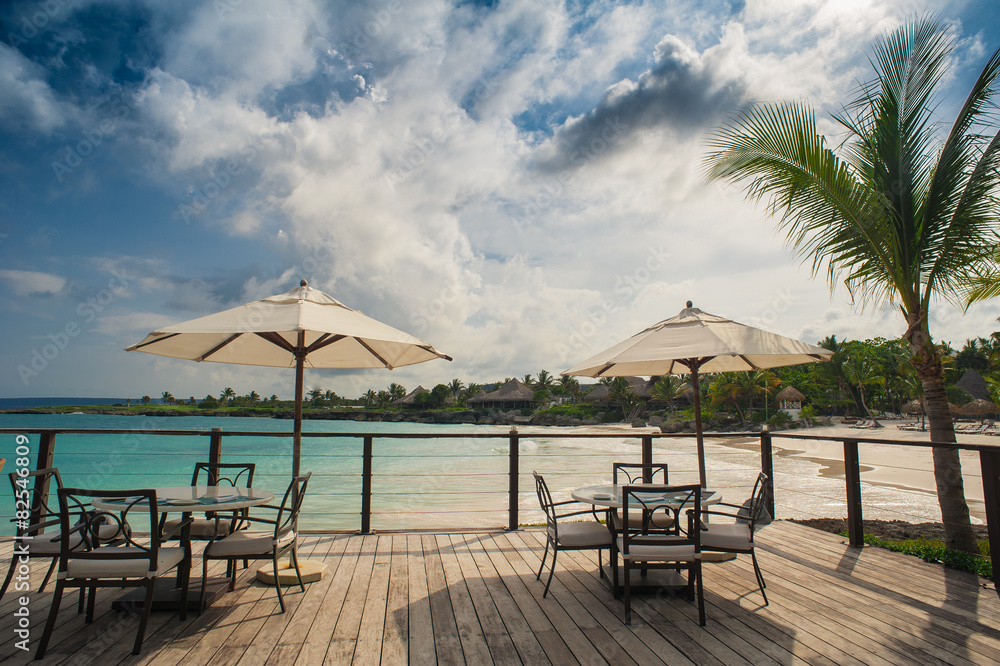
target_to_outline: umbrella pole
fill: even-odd
[[[298,345],[296,349],[296,368],[295,401],[293,438],[293,453],[292,478],[300,476],[301,437],[302,427],[302,413],[305,353],[304,346],[304,332],[300,331],[298,335]]]
[[[703,438],[703,430],[700,400],[700,392],[699,379],[697,365],[692,364],[691,377],[692,387],[694,394],[694,405],[695,415],[696,437],[700,484],[703,489],[707,487],[707,480],[705,466],[705,454]]]

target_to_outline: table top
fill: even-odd
[[[622,486],[607,484],[582,487],[577,489],[572,492],[573,499],[594,505],[612,508],[622,508]],[[673,495],[665,495],[661,493],[652,493],[648,499],[644,498],[648,505],[669,505],[678,503]],[[706,506],[718,503],[722,500],[721,494],[716,491],[702,490],[702,505]]]
[[[183,486],[156,488],[158,510],[163,513],[180,512],[227,511],[265,504],[275,499],[273,493],[264,489],[226,486]],[[95,508],[103,510],[117,511],[125,509],[133,498],[94,498],[92,503]]]

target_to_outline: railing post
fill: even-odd
[[[771,486],[771,492],[767,494],[766,504],[765,508],[769,515],[776,519],[775,510],[775,497],[776,486],[774,476],[772,440],[770,432],[765,428],[760,435],[760,460],[761,472],[766,474]]]
[[[1000,452],[980,450],[985,510],[987,519],[988,535],[993,572],[997,571],[997,565],[1000,561]],[[996,572],[994,576],[994,588],[1000,597],[1000,586],[996,585]]]
[[[844,444],[845,464],[845,472],[848,518],[847,516],[849,540],[851,547],[860,547],[864,546],[863,534],[863,519],[858,442],[854,440],[845,440]]]
[[[644,435],[641,439],[641,460],[643,467],[643,479],[645,483],[652,483],[652,435]]]
[[[372,483],[373,439],[371,435],[366,435],[363,439],[362,493],[361,504],[361,534],[371,534],[371,505]]]
[[[221,428],[213,428],[210,437],[210,441],[209,462],[213,464],[217,464],[221,463],[221,451],[222,439]],[[218,470],[212,468],[209,473],[209,485],[218,485]]]
[[[516,427],[512,425],[509,438],[509,496],[508,519],[508,530],[517,530],[519,521],[518,514],[519,478],[519,438]]]
[[[49,468],[53,466],[56,432],[41,432],[36,460],[36,469]],[[37,524],[41,520],[40,516],[42,507],[48,505],[49,483],[49,478],[35,477],[35,496],[40,498],[40,503],[31,510],[30,524]]]

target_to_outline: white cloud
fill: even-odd
[[[30,271],[3,269],[0,273],[0,280],[7,282],[11,290],[18,296],[47,295],[57,295],[62,292],[68,283],[67,279],[58,275],[34,271]]]
[[[0,43],[0,89],[3,93],[0,97],[0,120],[6,125],[8,130],[17,128],[37,130],[47,134],[66,123],[66,114],[71,111],[58,101],[53,91],[45,81],[43,69],[29,60],[15,49],[4,43]]]

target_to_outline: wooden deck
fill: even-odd
[[[704,566],[708,627],[698,627],[695,605],[672,596],[635,599],[633,626],[622,625],[622,607],[598,577],[593,553],[562,553],[549,598],[541,598],[543,585],[534,578],[544,543],[542,532],[412,533],[308,535],[302,538],[302,554],[328,563],[331,573],[302,592],[288,587],[288,612],[280,615],[273,588],[250,582],[251,572],[244,572],[236,590],[203,615],[180,622],[177,614],[152,614],[141,657],[130,656],[136,621],[109,610],[116,590],[99,591],[96,622],[88,626],[76,612],[76,594],[66,596],[55,636],[43,664],[192,664],[546,664],[934,664],[1000,664],[1000,602],[993,587],[972,576],[875,548],[849,549],[841,537],[780,521],[759,533],[758,554],[768,586],[770,605],[762,608],[748,557]],[[48,612],[49,589],[31,600],[32,652],[26,654],[14,648],[17,595],[9,591],[0,604],[0,661],[11,664],[29,663]],[[35,564],[32,589],[36,591],[45,567]],[[10,559],[11,541],[0,543],[4,566]]]

